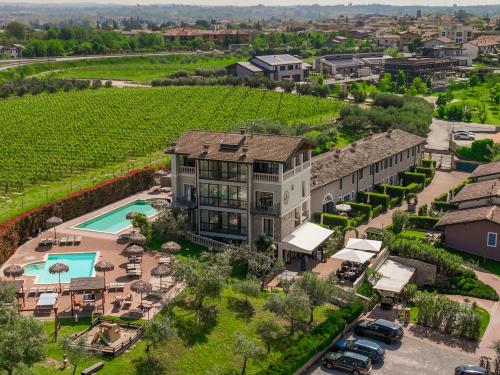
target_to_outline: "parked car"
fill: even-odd
[[[335,342],[334,347],[337,351],[348,351],[364,355],[370,358],[374,362],[383,361],[385,354],[385,350],[378,344],[374,342],[362,339],[349,339],[341,338]]]
[[[380,307],[385,310],[392,310],[395,304],[395,301],[393,297],[389,297],[385,296],[387,297],[382,297],[380,303]]]
[[[371,373],[372,366],[370,358],[366,356],[352,352],[346,351],[348,352],[327,352],[324,356],[322,360],[324,366],[330,369],[335,368],[348,372],[352,373],[354,375],[367,375]]]
[[[395,342],[397,342],[401,340],[403,336],[403,331],[402,327],[398,324],[384,319],[370,320],[365,319],[357,322],[355,326],[354,331],[357,335],[370,337],[381,340],[389,344]]]
[[[457,366],[455,370],[454,375],[486,375],[487,373],[486,369],[482,367],[473,365],[464,365],[462,366]]]
[[[467,131],[455,131],[454,134],[454,139],[457,140],[475,140],[475,134],[471,132]]]

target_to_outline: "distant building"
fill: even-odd
[[[195,29],[180,28],[176,29],[171,29],[162,34],[166,43],[169,42],[177,41],[181,43],[185,43],[189,41],[197,38],[201,39],[205,42],[212,42],[217,45],[230,44],[245,44],[249,43],[251,32],[246,30],[207,30]]]
[[[341,75],[344,77],[361,77],[379,73],[383,70],[384,60],[383,52],[375,52],[373,53],[343,54],[335,54],[327,55],[316,58],[313,64],[315,71],[332,76]]]
[[[500,161],[492,162],[487,164],[479,165],[472,173],[469,177],[472,181],[477,182],[488,180],[495,180],[500,178]]]
[[[9,47],[4,46],[0,46],[0,55],[6,55],[11,58],[18,58],[22,57],[22,51],[25,49],[24,45],[20,44],[13,44]]]
[[[418,40],[422,37],[417,33],[409,31],[399,32],[399,40],[398,45],[399,49],[403,51],[404,52],[409,52],[409,46],[413,44],[413,43]]]
[[[473,40],[475,36],[475,31],[474,26],[461,24],[451,24],[440,28],[440,32],[441,36],[446,37],[457,43],[464,43]]]
[[[374,38],[376,46],[378,47],[385,48],[399,48],[399,45],[400,39],[399,35],[387,34],[384,34],[377,36]]]
[[[463,46],[466,51],[466,54],[472,58],[473,60],[481,56],[492,53],[497,53],[500,48],[500,35],[485,35],[480,37],[469,42],[464,43]]]
[[[301,60],[289,54],[283,54],[281,55],[255,56],[247,62],[238,62],[227,67],[228,74],[235,77],[244,77],[258,74],[262,74],[267,78],[272,80],[279,81],[287,80],[295,82],[301,82],[305,80],[309,77],[309,73],[310,65],[305,63]]]
[[[396,58],[385,61],[384,72],[390,74],[395,80],[397,77],[399,72],[402,71],[406,74],[407,83],[411,83],[415,77],[419,77],[424,81],[431,80],[432,88],[435,89],[446,87],[448,79],[455,76],[458,64],[458,61],[449,57],[436,58],[416,57],[411,57],[409,58]]]

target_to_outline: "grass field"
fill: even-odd
[[[0,138],[4,140],[0,153],[0,221],[22,210],[68,194],[70,180],[75,186],[90,184],[112,174],[123,172],[124,162],[130,158],[148,165],[148,156],[160,157],[160,151],[187,129],[211,129],[226,130],[229,126],[252,120],[263,119],[288,123],[303,122],[314,124],[330,119],[338,113],[339,103],[332,100],[237,87],[162,87],[156,88],[101,89],[9,98],[0,102]],[[53,194],[54,189],[64,184],[64,189]],[[14,196],[12,192],[22,192],[24,197]],[[50,186],[50,193],[46,186],[28,187],[41,184]],[[339,142],[346,143],[342,137]]]
[[[66,69],[50,74],[51,77],[62,78],[66,78],[124,80],[129,80],[141,83],[146,83],[156,79],[165,78],[175,72],[183,70],[193,74],[196,69],[213,70],[223,68],[239,60],[235,58],[220,58],[214,59],[189,62],[175,61],[162,63],[155,59],[143,59],[137,62],[132,62],[122,63],[121,61],[111,64],[108,63],[104,64],[96,61],[91,65]]]
[[[183,70],[193,73],[197,68],[209,70],[219,69],[240,60],[245,60],[247,58],[222,55],[200,54],[168,54],[170,55],[113,57],[103,58],[93,58],[77,60],[52,62],[40,62],[0,71],[0,83],[4,80],[23,78],[33,76],[46,76],[124,80],[132,80],[138,82],[147,82],[157,78],[163,78],[176,71]]]

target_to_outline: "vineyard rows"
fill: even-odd
[[[87,169],[105,166],[133,157],[142,156],[167,147],[168,143],[187,129],[226,129],[231,125],[254,119],[265,119],[273,121],[295,122],[311,120],[320,117],[330,117],[338,112],[338,103],[331,100],[237,87],[160,87],[162,88],[103,89],[10,98],[0,102],[0,185],[21,188],[23,184],[51,181],[76,174]]]

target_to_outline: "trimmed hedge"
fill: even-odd
[[[425,186],[429,186],[431,184],[432,180],[432,179],[431,177],[427,177],[425,180]]]
[[[372,193],[363,192],[359,192],[358,195],[358,200],[364,203],[367,203],[368,197],[369,195],[370,199],[370,203],[369,204],[373,207],[375,207],[379,205],[382,205],[384,211],[386,211],[387,210],[389,206],[390,196],[386,194],[377,193],[371,192]]]
[[[410,183],[410,184],[406,186],[407,191],[408,195],[410,193],[416,193],[420,190],[419,185],[420,184],[414,183]]]
[[[435,170],[432,168],[418,166],[418,167],[415,168],[415,172],[418,173],[422,173],[424,174],[428,177],[433,178],[435,174]]]
[[[436,168],[437,162],[435,160],[427,159],[423,159],[422,158],[421,163],[423,167],[432,168]]]
[[[323,213],[323,224],[328,226],[331,227],[340,227],[344,228],[348,226],[349,226],[349,221],[347,217],[328,213]]]
[[[38,235],[39,231],[46,229],[46,220],[53,216],[60,217],[66,222],[127,197],[150,188],[154,183],[154,171],[151,167],[139,170],[132,171],[123,176],[108,180],[89,188],[71,194],[64,198],[27,211],[0,224],[0,265],[7,260],[21,244]]]
[[[376,217],[377,216],[382,212],[383,208],[382,204],[377,206],[373,207],[372,212],[372,217]]]
[[[412,183],[415,183],[423,186],[425,183],[426,175],[422,173],[408,172],[402,172],[400,176],[403,180],[403,185],[407,186],[408,185]]]
[[[348,203],[351,207],[351,213],[355,216],[362,216],[365,220],[369,220],[369,219],[372,215],[372,206],[368,204],[364,203],[352,202],[346,202],[347,205]]]
[[[340,308],[332,313],[327,319],[286,349],[283,354],[274,359],[267,369],[258,372],[258,375],[292,375],[305,364],[312,357],[319,352],[331,345],[333,340],[345,329],[346,325],[352,322],[359,317],[363,310],[364,306],[360,299],[351,304]]]
[[[432,202],[432,206],[433,210],[437,211],[441,211],[445,212],[457,208],[457,205],[452,203],[450,203],[443,201],[439,201],[435,200],[437,201]]]
[[[391,199],[390,198],[389,204],[389,208],[394,208],[396,206],[401,204],[403,200],[403,197],[395,197]]]
[[[409,218],[409,224],[412,228],[425,229],[433,229],[435,225],[439,221],[439,217],[423,216],[410,215]]]
[[[379,193],[384,193],[384,192],[392,198],[399,197],[403,197],[407,192],[407,187],[385,184],[381,184],[376,186],[376,188]]]
[[[313,220],[313,222],[318,223],[322,222],[321,221],[322,212],[314,212],[312,216]]]
[[[448,192],[445,192],[439,195],[439,196],[435,198],[435,201],[442,202],[446,202],[448,197]]]

